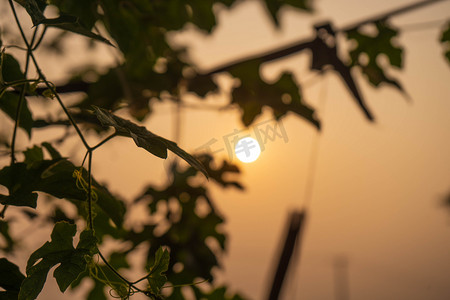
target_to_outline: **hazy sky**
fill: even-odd
[[[349,262],[350,295],[352,299],[447,299],[450,295],[450,224],[448,212],[441,205],[441,199],[450,189],[450,66],[443,60],[441,47],[437,42],[442,26],[436,26],[423,30],[411,29],[402,33],[398,42],[406,48],[404,72],[390,72],[398,76],[411,97],[410,102],[394,89],[387,87],[374,90],[359,76],[358,81],[377,119],[375,124],[368,123],[337,77],[332,73],[305,90],[306,99],[314,106],[325,100],[323,110],[319,112],[323,125],[314,191],[304,238],[299,271],[292,273],[284,299],[334,299],[333,263],[337,256],[346,256]],[[261,299],[266,295],[273,271],[275,258],[289,211],[302,207],[309,156],[315,130],[303,120],[290,116],[282,121],[289,138],[288,144],[280,139],[268,145],[257,162],[242,166],[244,182],[248,188],[247,193],[216,193],[228,222],[227,228],[230,234],[230,250],[225,262],[225,280],[238,290],[255,299]],[[317,15],[312,17],[293,11],[284,11],[281,32],[276,32],[256,0],[255,1],[220,15],[220,25],[212,40],[192,41],[192,56],[199,65],[208,68],[246,53],[250,54],[310,35],[312,23],[330,19],[338,27],[412,1],[316,1]],[[186,137],[181,142],[194,146],[209,140],[211,134],[198,130],[198,120],[209,120],[218,127],[217,140],[241,126],[235,114],[189,112],[184,119]],[[449,1],[393,19],[393,23],[400,27],[425,21],[450,19],[450,5]],[[283,62],[275,63],[262,71],[269,78],[275,78],[282,68],[294,70],[300,82],[308,82],[312,74],[308,71],[309,55],[301,54]],[[271,119],[267,113],[256,122]]]
[[[412,27],[404,31],[397,42],[406,48],[403,72],[393,71],[389,73],[398,77],[412,100],[408,100],[390,86],[374,90],[361,76],[356,76],[364,95],[377,120],[374,124],[367,122],[336,75],[331,73],[320,79],[308,71],[309,55],[305,53],[266,66],[262,70],[267,79],[276,79],[280,71],[287,68],[295,73],[299,82],[305,83],[304,94],[309,104],[321,108],[318,113],[323,125],[319,140],[318,160],[312,199],[308,209],[309,216],[304,236],[299,269],[291,270],[284,299],[334,299],[333,263],[337,257],[347,257],[351,299],[375,300],[380,299],[449,299],[450,292],[450,214],[442,205],[442,198],[450,192],[450,65],[443,59],[443,50],[438,41],[442,26],[435,26],[420,30]],[[225,272],[217,272],[223,282],[252,299],[262,299],[267,293],[288,213],[303,206],[305,185],[311,148],[317,132],[313,127],[301,119],[291,115],[281,121],[289,141],[279,139],[268,143],[257,162],[240,165],[243,172],[241,179],[247,188],[245,193],[229,190],[225,191],[212,187],[218,206],[227,219],[226,230],[229,234],[228,253],[224,259]],[[176,37],[177,42],[189,44],[191,58],[201,67],[206,69],[235,58],[271,48],[287,42],[310,37],[314,22],[330,20],[338,27],[413,1],[338,1],[315,1],[316,14],[309,15],[296,11],[283,11],[280,31],[274,28],[258,1],[246,1],[230,11],[219,10],[219,25],[211,39],[192,31]],[[141,191],[142,185],[149,177],[162,184],[166,181],[165,168],[167,164],[129,143],[112,140],[110,146],[95,153],[94,173],[98,179],[109,181],[112,190],[130,199]],[[236,130],[244,130],[237,110],[217,111],[184,109],[182,116],[182,136],[179,144],[190,152],[215,137],[219,148],[224,146],[222,138]],[[426,21],[450,19],[450,2],[446,1],[391,20],[400,27]],[[161,103],[146,124],[152,131],[173,139],[173,106]],[[100,56],[85,57],[73,49],[68,65],[76,65],[81,57],[95,62]],[[270,121],[271,113],[264,113],[255,123]],[[48,70],[57,78],[65,74],[47,65]],[[210,104],[227,102],[225,98],[216,97],[208,100]],[[46,289],[47,295],[51,293],[53,284]],[[138,173],[137,179],[125,174]],[[226,151],[217,156],[226,158]]]

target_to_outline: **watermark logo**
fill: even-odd
[[[220,140],[216,138],[211,139],[201,146],[195,149],[196,152],[204,152],[214,154],[222,152],[226,152],[230,161],[232,161],[236,158],[244,162],[251,162],[257,159],[260,154],[266,149],[267,144],[280,140],[286,143],[289,141],[286,131],[281,121],[276,121],[275,119],[271,119],[253,125],[251,130],[246,129],[242,130],[235,129],[230,133],[223,136]]]

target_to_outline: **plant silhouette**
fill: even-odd
[[[188,286],[198,299],[244,299],[238,294],[230,296],[225,286],[216,287],[211,269],[221,266],[218,256],[226,250],[226,234],[219,227],[225,220],[214,204],[209,188],[210,184],[243,190],[243,186],[237,181],[227,179],[227,174],[240,172],[236,166],[225,161],[217,167],[211,155],[193,156],[171,141],[140,125],[140,121],[152,114],[151,99],[168,100],[182,106],[185,96],[193,93],[202,99],[221,90],[214,80],[215,73],[227,73],[240,82],[231,92],[229,105],[235,105],[240,109],[243,125],[250,126],[265,107],[270,109],[277,120],[292,113],[319,130],[321,121],[303,97],[301,87],[293,74],[285,71],[274,83],[265,82],[260,73],[261,64],[308,50],[312,52],[310,69],[320,74],[332,70],[336,72],[367,119],[373,121],[374,115],[366,104],[352,72],[361,71],[373,86],[391,85],[404,92],[400,82],[387,74],[387,67],[378,63],[378,56],[387,56],[390,67],[403,68],[402,48],[394,42],[399,33],[389,22],[390,17],[435,1],[427,1],[338,30],[328,23],[316,26],[313,38],[226,64],[208,72],[201,72],[186,59],[186,49],[174,49],[167,41],[168,32],[182,30],[188,24],[211,34],[216,24],[215,5],[231,10],[239,1],[229,0],[179,1],[57,0],[7,0],[8,8],[20,35],[20,40],[5,33],[0,38],[0,110],[13,121],[10,140],[1,141],[2,155],[9,161],[0,167],[0,184],[7,192],[0,194],[1,213],[0,234],[5,241],[0,250],[6,254],[14,254],[17,248],[17,240],[10,234],[11,220],[8,216],[9,209],[19,210],[32,222],[43,221],[54,226],[50,239],[32,253],[26,267],[26,274],[22,274],[17,266],[5,258],[0,258],[0,297],[6,299],[34,299],[41,293],[51,269],[61,292],[78,288],[83,280],[89,277],[95,281],[87,299],[107,299],[106,285],[112,296],[127,299],[139,292],[153,299],[184,299],[182,287]],[[172,179],[164,188],[158,188],[151,183],[132,204],[110,192],[107,186],[95,180],[91,167],[95,151],[112,139],[129,138],[152,155],[165,159],[169,150],[189,164],[185,166],[175,163],[170,168]],[[100,42],[115,48],[123,58],[107,70],[81,65],[78,72],[64,84],[58,85],[49,80],[42,70],[35,50],[42,49],[65,55],[61,46],[71,34],[81,35],[90,41],[90,48]],[[58,150],[59,145],[68,139],[68,134],[56,141],[52,139],[35,145],[30,141],[34,131],[54,128],[65,125],[69,134],[76,134],[86,154],[82,163],[76,166],[72,158],[63,157]],[[269,16],[277,27],[280,22],[279,10],[285,6],[313,13],[310,1],[266,0],[264,4]],[[37,97],[58,103],[64,117],[57,119],[35,117],[28,102]],[[122,270],[130,268],[129,259],[139,248],[146,247],[145,277],[129,279],[122,275]],[[149,220],[138,229],[125,227],[130,206],[145,203]],[[105,257],[100,250],[107,237],[126,243],[128,248]],[[42,215],[37,211],[24,210],[23,206],[33,209],[47,197],[52,208],[52,215]],[[338,51],[338,34],[343,34],[346,42],[354,42],[348,53],[349,60]],[[449,61],[450,22],[439,39],[443,45],[445,58]],[[81,100],[69,108],[63,100],[64,93],[84,92]],[[29,138],[27,148],[18,149],[18,130],[23,130]],[[127,120],[114,113],[125,105],[133,120]],[[377,36],[368,36],[360,30],[365,26],[376,26]],[[69,203],[76,208],[77,217],[69,217],[63,207]],[[87,132],[96,134],[100,141],[92,146],[86,139]],[[191,179],[197,176],[209,177],[209,184],[195,184]],[[53,18],[45,17],[50,6],[57,8],[59,15]],[[24,17],[32,19],[33,27],[25,29],[22,25]],[[211,288],[207,291],[198,286],[198,277]],[[213,250],[206,240],[213,240],[217,246]],[[56,34],[48,35],[49,27],[57,30]],[[24,54],[23,64],[18,56]],[[12,24],[0,24],[6,28]],[[26,14],[17,14],[22,9]]]

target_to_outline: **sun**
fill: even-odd
[[[243,162],[245,163],[249,163],[253,162],[259,157],[261,153],[261,149],[259,143],[254,139],[250,137],[244,137],[237,142],[235,146],[235,153],[238,159]]]

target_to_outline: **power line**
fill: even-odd
[[[443,19],[434,20],[419,22],[407,24],[402,24],[397,26],[404,32],[406,31],[408,32],[421,30],[425,30],[437,27],[437,26],[441,26],[446,23],[449,19],[450,18],[447,18]]]
[[[210,75],[226,71],[238,65],[251,60],[258,60],[262,62],[266,62],[285,57],[311,47],[311,43],[312,39],[306,40],[303,39],[284,46],[257,54],[226,63],[204,73],[206,75]],[[447,1],[449,0],[424,0],[426,1],[421,1],[398,8],[354,23],[350,24],[339,29],[334,29],[334,33],[341,32],[347,32],[355,29],[361,26],[375,22],[385,20],[391,17],[396,16],[439,2]]]

